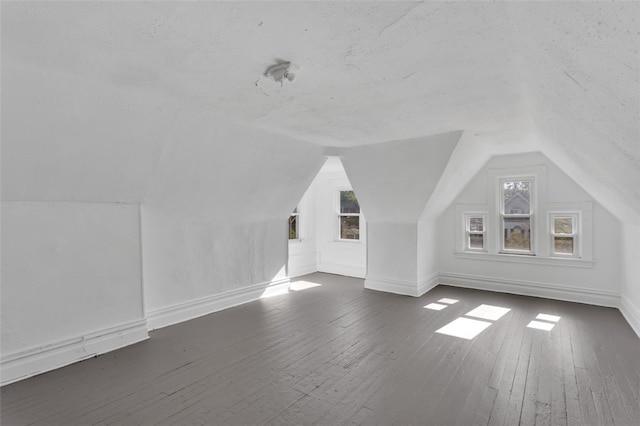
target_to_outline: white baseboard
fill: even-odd
[[[439,273],[437,272],[432,274],[425,279],[420,282],[418,286],[418,296],[422,296],[435,287],[439,284]]]
[[[626,297],[621,297],[620,310],[622,314],[636,334],[640,337],[640,309],[635,305]]]
[[[89,358],[96,356],[148,339],[147,327],[145,318],[72,338],[59,341],[2,356],[0,360],[1,380],[1,385],[6,385],[42,373],[49,371]]]
[[[264,296],[288,292],[290,281],[288,277],[276,280],[263,283],[255,284],[192,300],[148,311],[146,314],[149,331],[182,322],[259,299]]]
[[[364,287],[368,289],[387,292],[402,295],[407,295],[417,297],[419,296],[418,283],[409,281],[393,279],[388,278],[376,277],[368,275],[365,280]]]
[[[297,266],[289,269],[288,274],[290,278],[292,278],[310,274],[318,271],[317,266],[316,264],[311,264],[309,265],[301,266]]]
[[[323,272],[327,273],[359,278],[365,278],[366,273],[365,271],[365,267],[360,267],[349,265],[324,262],[318,263],[317,270],[319,272]]]
[[[618,308],[620,305],[620,294],[616,292],[612,292],[572,287],[538,282],[504,279],[500,278],[441,272],[439,275],[439,283],[445,285],[500,292],[517,294],[575,302]]]

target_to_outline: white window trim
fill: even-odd
[[[489,204],[455,204],[456,227],[455,234],[456,241],[454,253],[457,258],[488,261],[582,268],[592,268],[595,263],[593,256],[593,205],[592,201],[561,203],[549,203],[546,199],[546,165],[532,167],[501,169],[490,169],[488,173],[487,198]],[[533,188],[537,202],[534,218],[534,232],[536,237],[531,246],[535,251],[536,255],[525,255],[500,252],[502,235],[500,210],[501,196],[500,179],[506,178],[513,179],[526,178],[532,176],[536,177],[536,183]],[[567,213],[579,213],[578,244],[579,257],[552,256],[549,224],[549,214],[554,212]],[[474,251],[464,250],[465,244],[465,213],[472,213],[486,211],[488,215],[485,232],[486,251]],[[493,228],[498,229],[496,233]]]
[[[303,239],[302,233],[301,218],[300,219],[301,211],[299,204],[294,210],[296,210],[296,213],[291,212],[289,216],[289,219],[290,217],[295,215],[297,219],[296,220],[296,224],[297,238],[293,239],[288,239],[289,242],[301,242]]]
[[[578,211],[550,211],[548,214],[548,226],[547,226],[549,238],[549,257],[570,258],[581,258],[581,234],[581,213]],[[573,253],[555,253],[555,237],[573,237]],[[557,234],[554,232],[555,228],[555,218],[571,218],[572,222],[573,234]]]
[[[343,191],[353,191],[352,187],[337,187],[335,193],[336,193],[335,197],[334,210],[337,216],[335,222],[336,226],[334,234],[335,236],[334,241],[344,243],[353,243],[359,244],[363,242],[363,219],[362,210],[360,207],[360,213],[341,213],[340,210],[341,206],[341,202],[340,193]],[[359,219],[359,239],[345,239],[341,238],[341,216],[357,216]]]
[[[487,219],[487,211],[465,211],[462,216],[464,221],[463,228],[464,229],[463,236],[463,241],[462,246],[464,251],[473,252],[487,252],[487,228],[488,224]],[[470,245],[470,234],[483,234],[483,248],[472,248]],[[470,231],[470,218],[482,218],[483,222],[483,232],[474,231]]]
[[[515,176],[509,175],[507,176],[498,176],[496,185],[497,193],[496,198],[498,205],[496,210],[498,213],[498,226],[499,232],[496,233],[498,239],[499,249],[499,253],[503,254],[518,255],[523,255],[536,256],[536,240],[535,235],[537,231],[536,226],[536,221],[537,211],[536,207],[537,197],[536,193],[537,189],[537,180],[535,175],[519,175]],[[529,214],[507,214],[504,210],[504,198],[503,183],[512,181],[530,181]],[[525,250],[509,249],[504,246],[504,222],[505,218],[520,218],[529,218],[529,224],[530,230],[529,234],[530,240],[530,250]]]

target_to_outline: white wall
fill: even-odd
[[[141,340],[148,336],[142,308],[142,296],[139,215],[138,204],[6,201],[2,203],[2,285],[1,289],[2,341],[2,384],[58,367]]]
[[[640,225],[626,224],[622,228],[622,234],[621,236],[623,244],[622,248],[623,258],[621,300],[621,311],[638,336],[640,336]]]
[[[339,191],[353,189],[340,160],[335,157],[329,157],[314,182],[315,187],[316,247],[318,254],[318,271],[356,277],[364,278],[366,273],[367,243],[367,225],[366,212],[363,208],[361,202],[360,240],[356,241],[339,240],[338,215]],[[359,194],[355,190],[356,195],[359,199]]]
[[[143,265],[146,300],[145,310],[151,329],[182,321],[255,299],[267,292],[287,287],[287,218],[322,165],[324,158],[321,147],[231,124],[215,122],[206,113],[191,111],[176,118],[152,185],[147,194],[142,211],[143,229]]]
[[[315,178],[297,205],[298,213],[298,239],[292,239],[288,241],[288,258],[287,275],[290,277],[296,277],[312,273],[318,271],[318,257],[316,227],[317,216],[316,207],[316,181]]]
[[[454,202],[437,220],[438,254],[437,260],[441,283],[483,288],[612,306],[617,306],[621,290],[621,278],[622,254],[620,222],[543,155],[533,153],[495,157],[473,178]],[[572,266],[539,256],[531,262],[506,262],[504,255],[501,259],[481,257],[476,260],[470,255],[462,256],[456,253],[456,226],[461,226],[456,215],[456,205],[473,205],[491,211],[493,200],[490,195],[495,183],[490,175],[490,169],[520,168],[540,165],[546,167],[546,188],[539,189],[546,194],[545,199],[539,199],[539,216],[543,224],[547,210],[553,210],[553,206],[560,204],[592,202],[592,220],[593,238],[592,247],[584,247],[585,251],[593,248],[593,265],[587,262]],[[518,256],[511,259],[527,261],[532,258]],[[544,253],[544,242],[540,241],[540,252]],[[540,186],[545,184],[542,178],[537,181]],[[582,217],[585,224],[588,218]]]

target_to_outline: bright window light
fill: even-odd
[[[536,316],[536,319],[553,322],[558,322],[561,317],[559,316],[550,315],[541,313]]]
[[[424,307],[424,308],[434,310],[441,310],[447,307],[447,305],[440,304],[436,303],[431,303],[425,306]]]
[[[321,286],[321,284],[303,281],[298,281],[294,282],[290,282],[290,290],[295,291],[300,291],[316,287]]]
[[[532,328],[537,329],[549,331],[552,330],[555,325],[556,324],[554,324],[532,320],[527,326],[528,328]]]
[[[511,310],[508,308],[482,304],[464,315],[494,321],[499,319],[508,312]]]
[[[438,302],[448,304],[454,304],[458,302],[458,300],[449,298],[443,298],[439,300],[438,301]]]
[[[465,339],[471,339],[475,337],[492,324],[484,321],[475,320],[464,318],[458,318],[435,332]]]

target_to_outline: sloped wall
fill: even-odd
[[[166,148],[142,210],[145,309],[151,328],[163,326],[255,299],[274,286],[287,287],[287,218],[324,162],[323,150],[317,146],[228,124],[215,123],[204,113],[192,112],[178,117],[169,136],[172,140]]]
[[[448,162],[463,132],[451,132],[418,139],[370,145],[345,149],[343,161],[348,176],[367,216],[368,235],[367,272],[366,287],[386,291],[417,296],[421,292],[418,280],[418,221]]]

